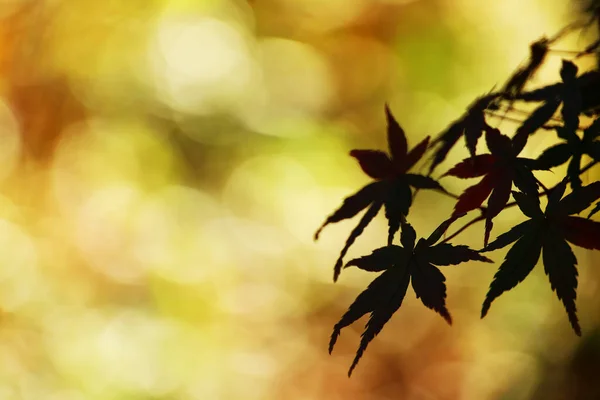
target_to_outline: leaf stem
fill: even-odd
[[[478,222],[485,220],[485,218],[482,214],[466,224],[451,235],[442,240],[440,243],[445,243],[451,240],[467,229],[471,226]]]

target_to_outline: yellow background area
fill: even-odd
[[[472,263],[445,268],[452,327],[420,303],[410,288],[403,305],[366,351],[351,380],[346,377],[366,318],[344,330],[331,357],[326,350],[332,327],[374,274],[350,269],[333,285],[332,266],[356,220],[329,225],[315,244],[313,232],[344,198],[369,181],[348,153],[353,148],[386,149],[384,105],[387,101],[413,146],[428,135],[436,136],[478,96],[502,85],[514,69],[528,59],[529,43],[579,17],[572,2],[553,0],[127,0],[13,0],[0,3],[0,399],[54,400],[371,399],[436,400],[557,399],[585,385],[586,371],[598,370],[600,357],[577,359],[582,346],[595,346],[599,315],[597,254],[578,249],[579,271],[578,310],[585,338],[575,337],[540,265],[525,282],[496,301],[484,321],[479,319],[481,303],[506,250],[491,254],[496,264]],[[426,236],[451,213],[455,201],[432,191],[420,191],[409,217],[419,236]],[[387,225],[381,214],[351,248],[347,261],[385,244]],[[558,78],[560,56],[552,55],[531,85],[541,85]],[[523,219],[514,208],[496,219],[492,239]],[[552,132],[532,138],[525,155],[533,158],[557,138]],[[482,248],[483,225],[476,225],[453,242]],[[435,177],[467,155],[461,140]],[[583,48],[585,36],[573,35],[560,43],[565,50]],[[472,183],[443,177],[442,184],[456,194]],[[551,185],[559,179],[565,168],[541,176]],[[500,128],[509,135],[516,126],[504,120]]]

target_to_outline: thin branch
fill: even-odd
[[[485,220],[485,218],[482,214],[466,224],[451,235],[447,237],[439,243],[445,243],[451,240],[467,229],[471,226],[478,222]]]

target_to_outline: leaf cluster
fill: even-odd
[[[378,150],[352,150],[350,154],[373,181],[345,199],[339,208],[330,215],[315,234],[315,241],[324,227],[329,224],[352,218],[365,211],[348,238],[334,266],[334,282],[339,278],[347,251],[383,207],[388,224],[388,242],[370,254],[347,262],[345,266],[380,273],[356,299],[334,327],[329,348],[331,352],[342,329],[370,314],[349,374],[353,371],[368,345],[400,307],[410,286],[424,305],[439,314],[451,325],[452,319],[446,304],[446,280],[439,267],[474,261],[493,262],[481,254],[510,246],[491,283],[482,305],[481,318],[485,317],[493,301],[522,282],[541,259],[552,289],[565,308],[568,319],[575,333],[581,335],[576,305],[576,292],[578,284],[577,259],[571,246],[592,250],[600,250],[600,224],[590,219],[600,208],[600,182],[583,183],[581,175],[600,161],[600,72],[598,68],[581,73],[575,62],[579,57],[598,54],[600,39],[573,55],[573,59],[562,59],[559,82],[529,90],[530,81],[553,51],[551,46],[567,34],[585,26],[584,22],[568,25],[552,38],[542,38],[531,45],[530,59],[512,74],[499,91],[487,93],[474,100],[463,115],[454,121],[430,142],[429,136],[409,150],[405,133],[386,104],[388,153]],[[418,189],[428,189],[456,199],[453,212],[426,238],[418,239],[408,219]],[[479,221],[485,221],[482,250],[474,250],[462,245],[453,245],[447,242]],[[512,206],[516,206],[527,219],[490,241],[494,219]],[[521,156],[532,135],[547,135],[554,131],[558,141],[535,158]],[[470,156],[450,168],[436,180],[431,176],[444,162],[462,136]],[[561,182],[548,189],[536,175],[539,171],[553,169],[568,162],[568,166]],[[480,180],[458,195],[448,192],[438,180],[447,177]],[[442,239],[451,225],[475,211],[479,214],[452,234]],[[429,152],[429,169],[426,175],[413,172],[415,165]],[[501,131],[498,124],[505,118],[519,123],[512,135]],[[477,154],[477,143],[484,136],[488,153]],[[536,103],[532,112],[518,112],[522,103]],[[578,215],[595,203],[586,219]],[[394,236],[400,231],[400,245],[393,244]],[[546,195],[547,203],[543,210],[539,200]],[[582,167],[584,158],[592,160]],[[595,16],[600,24],[600,13]],[[592,119],[587,125],[581,122]]]

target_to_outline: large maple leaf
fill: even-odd
[[[484,154],[471,157],[461,162],[447,172],[446,175],[462,178],[470,178],[484,176],[480,182],[466,189],[459,197],[454,210],[454,215],[463,214],[480,207],[485,200],[489,197],[485,213],[486,221],[484,240],[484,245],[487,244],[493,224],[492,220],[503,210],[509,199],[513,182],[522,192],[532,195],[537,196],[537,182],[531,170],[534,160],[526,158],[517,157],[520,151],[509,138],[496,129],[486,131],[486,142],[491,154]]]
[[[577,284],[577,260],[568,243],[588,249],[600,249],[600,223],[572,215],[579,213],[587,208],[600,197],[600,181],[581,188],[561,199],[567,186],[565,180],[549,193],[547,208],[542,212],[538,197],[516,192],[512,193],[522,212],[531,219],[516,226],[485,247],[482,251],[486,252],[502,248],[514,242],[494,277],[482,307],[481,318],[486,315],[493,301],[504,292],[510,290],[525,279],[536,264],[541,253],[545,271],[549,278],[552,289],[565,307],[570,322],[576,334],[581,336],[581,330],[576,313],[575,303]]]
[[[351,218],[368,207],[366,212],[350,235],[336,262],[334,269],[334,281],[337,280],[343,264],[343,258],[352,244],[383,206],[389,227],[388,238],[388,245],[392,242],[393,237],[400,227],[401,220],[408,214],[412,201],[412,194],[411,187],[419,189],[433,189],[444,190],[438,182],[428,176],[407,173],[421,158],[426,150],[429,142],[428,136],[409,152],[405,132],[395,119],[386,104],[385,110],[387,119],[387,134],[390,154],[377,150],[351,150],[350,155],[356,159],[364,172],[376,181],[367,185],[354,194],[344,200],[340,208],[330,215],[314,235],[316,241],[322,229],[329,224]]]
[[[416,234],[410,223],[403,223],[401,238],[402,246],[390,245],[374,250],[370,255],[351,260],[345,267],[355,266],[366,271],[378,272],[383,271],[357,298],[334,327],[329,346],[330,354],[342,329],[350,325],[369,312],[370,317],[361,338],[361,342],[348,374],[350,376],[370,342],[379,332],[401,305],[410,282],[416,295],[424,305],[438,313],[451,325],[452,320],[445,303],[446,293],[445,277],[436,266],[456,265],[471,260],[490,262],[492,261],[464,245],[455,246],[447,243],[434,244],[439,240],[454,218],[444,221],[427,239],[420,238],[415,246]]]

